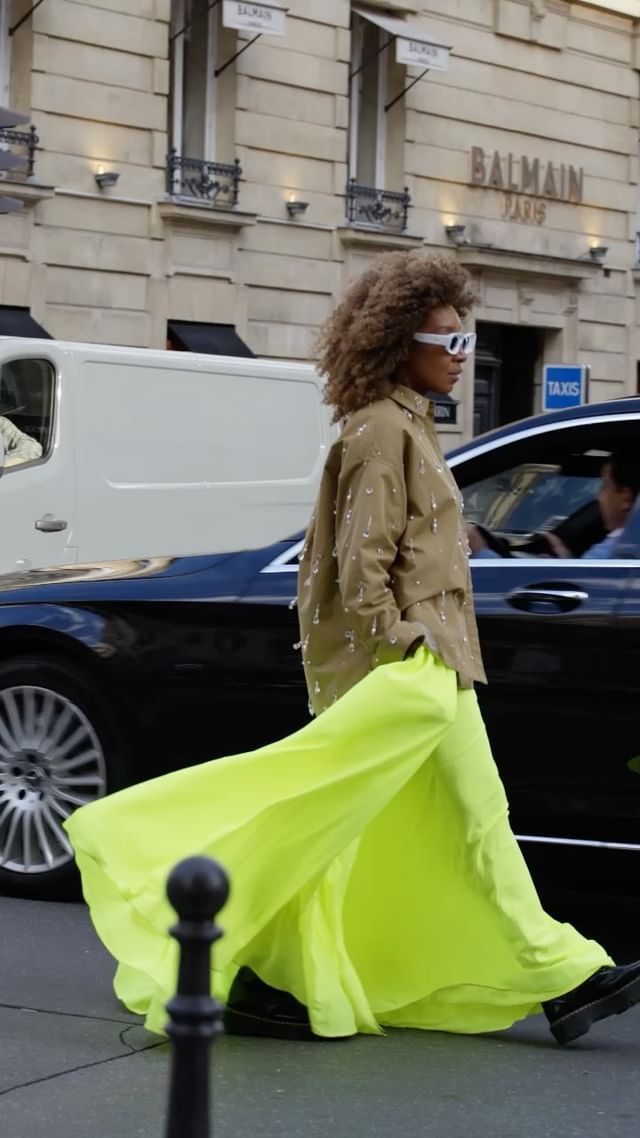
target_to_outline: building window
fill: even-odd
[[[406,80],[405,68],[396,63],[394,52],[389,50],[395,37],[372,20],[354,12],[352,22],[352,48],[351,59],[347,213],[349,222],[402,231],[406,228],[410,197],[403,185],[404,169],[405,112],[401,96]]]
[[[349,173],[359,184],[383,188],[385,184],[385,114],[387,79],[387,60],[385,48],[386,35],[383,30],[359,16],[354,14],[353,22],[350,138]]]
[[[211,4],[210,0],[173,0],[171,25],[170,150],[168,164],[168,190],[172,195],[201,199],[209,204],[228,207],[237,204],[240,171],[238,163],[233,161],[236,66],[223,67],[221,60],[229,60],[236,52],[236,32],[222,26],[219,4]]]
[[[171,142],[177,151],[193,158],[215,160],[215,129],[217,48],[219,37],[219,12],[217,7],[211,8],[208,0],[174,0],[171,31]]]

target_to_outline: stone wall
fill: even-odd
[[[344,285],[378,252],[391,248],[447,248],[469,265],[478,286],[480,320],[527,324],[544,331],[543,362],[578,359],[592,367],[591,398],[635,392],[638,343],[634,270],[638,174],[638,40],[635,22],[598,4],[543,0],[431,0],[425,4],[368,4],[421,22],[435,39],[452,47],[448,72],[430,72],[408,91],[404,100],[404,169],[412,200],[406,234],[395,236],[345,224],[351,5],[347,0],[290,0],[285,38],[264,36],[240,55],[235,66],[235,149],[222,160],[240,159],[244,178],[237,210],[221,210],[166,199],[170,0],[45,0],[14,37],[14,101],[31,110],[41,142],[35,180],[22,191],[27,204],[22,216],[0,218],[0,304],[26,305],[55,337],[144,346],[164,345],[167,319],[232,322],[258,355],[308,360],[317,331]],[[568,166],[583,172],[581,202],[508,190],[520,177],[522,156],[553,164],[558,184],[568,181]],[[118,186],[100,191],[94,180],[99,166],[119,171]],[[487,177],[473,185],[472,148],[485,151]],[[291,195],[310,203],[303,219],[289,220],[285,204]],[[468,243],[456,248],[444,232],[447,223],[465,224]],[[605,269],[589,257],[590,242],[607,246]],[[474,376],[468,367],[466,407],[470,406]],[[487,185],[496,151],[501,169]],[[455,433],[470,434],[469,413]],[[420,74],[408,67],[407,84]]]

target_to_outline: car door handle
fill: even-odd
[[[35,521],[35,526],[36,530],[46,533],[62,532],[66,529],[68,524],[66,520],[56,519],[52,514],[47,514]]]
[[[525,611],[550,612],[559,611],[566,612],[571,611],[589,599],[589,594],[581,589],[543,588],[534,587],[513,590],[506,599],[513,607]]]

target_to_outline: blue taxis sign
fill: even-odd
[[[587,401],[588,389],[589,369],[587,365],[545,365],[543,378],[542,411],[549,411],[569,409],[580,406]]]

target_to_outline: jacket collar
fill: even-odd
[[[433,420],[435,417],[435,405],[429,398],[418,393],[404,385],[398,385],[391,393],[390,398],[394,400],[397,404],[418,417],[424,419],[428,418]]]

